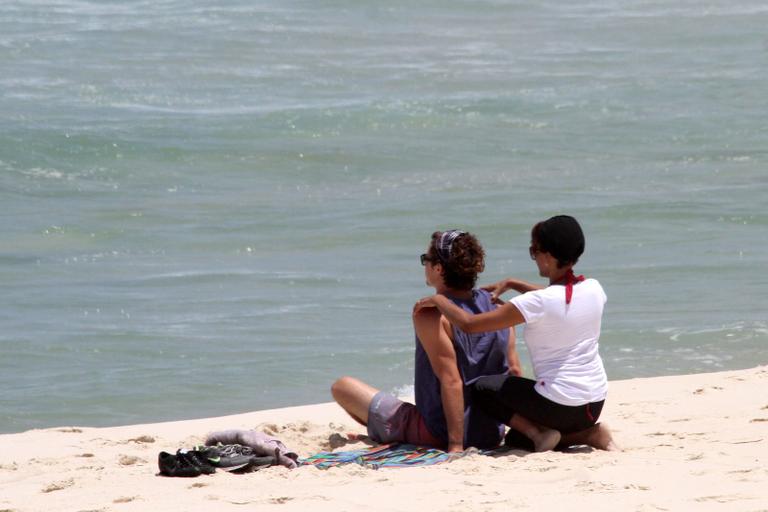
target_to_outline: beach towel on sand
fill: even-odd
[[[312,465],[322,469],[325,469],[351,463],[355,463],[371,469],[422,466],[432,465],[450,461],[474,453],[482,453],[472,448],[460,453],[448,453],[438,449],[415,446],[410,444],[392,443],[371,448],[351,451],[333,452],[322,452],[300,460],[300,465]]]
[[[493,454],[498,450],[488,450],[482,451],[472,448],[459,453],[450,453],[437,449],[402,443],[392,443],[359,450],[332,452],[321,452],[302,459],[288,450],[284,444],[276,438],[255,430],[226,430],[210,433],[204,443],[208,446],[219,444],[238,444],[250,447],[257,455],[275,455],[279,464],[291,469],[301,466],[313,466],[323,469],[354,463],[371,469],[426,466],[452,461],[470,454]]]

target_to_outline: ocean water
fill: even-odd
[[[356,375],[385,390],[403,390],[413,381],[411,305],[428,292],[418,260],[434,230],[458,227],[475,232],[488,252],[482,284],[510,275],[538,280],[527,251],[530,226],[551,215],[568,212],[583,222],[588,248],[577,269],[600,280],[609,296],[600,348],[611,379],[735,369],[768,363],[768,199],[768,5],[762,0],[644,0],[371,2],[233,1],[218,6],[201,0],[130,1],[10,0],[0,3],[0,433],[60,425],[110,425],[200,417],[330,400],[329,385],[338,375]]]

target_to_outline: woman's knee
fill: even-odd
[[[473,383],[470,389],[472,402],[476,404],[482,409],[488,412],[495,413],[499,406],[500,399],[499,392],[504,379],[503,375],[493,376],[482,377]]]

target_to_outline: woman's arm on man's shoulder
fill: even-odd
[[[478,314],[470,314],[459,307],[445,296],[438,294],[420,299],[414,306],[414,313],[425,308],[437,307],[452,325],[467,333],[472,333],[494,331],[524,323],[525,319],[516,306],[509,302],[489,312]]]

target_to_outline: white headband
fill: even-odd
[[[467,234],[464,232],[456,229],[443,232],[436,246],[437,252],[440,259],[443,263],[447,262],[450,259],[452,246],[455,240],[462,235]]]

